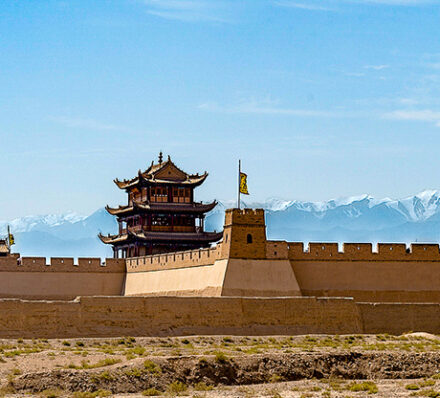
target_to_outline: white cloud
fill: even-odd
[[[390,67],[389,65],[365,65],[364,68],[367,69],[374,70],[378,71],[386,69]]]
[[[227,106],[219,104],[215,102],[209,102],[198,105],[198,109],[205,111],[234,114],[249,114],[272,115],[279,115],[305,117],[333,117],[340,116],[340,112],[332,111],[311,110],[307,109],[286,108],[277,106],[277,101],[267,100],[259,101],[251,99],[251,100],[242,101],[234,105]]]
[[[397,110],[383,114],[384,118],[396,120],[415,121],[429,122],[433,123],[438,127],[440,127],[440,111],[426,110]]]
[[[436,70],[440,69],[440,62],[436,62],[432,63],[428,63],[427,65],[429,68],[436,69]]]
[[[408,6],[417,6],[433,4],[439,3],[435,0],[352,0],[348,0],[349,2],[354,3],[362,3],[366,4],[368,3],[372,4],[385,5]]]
[[[78,128],[90,130],[105,131],[120,131],[127,130],[123,127],[111,124],[104,123],[96,120],[90,119],[75,118],[60,116],[62,117],[49,117],[49,120],[63,125],[69,128]]]
[[[351,77],[361,77],[365,76],[365,73],[355,72],[346,72],[345,75]]]
[[[329,11],[333,10],[333,8],[325,7],[327,6],[311,3],[300,3],[292,1],[286,0],[282,0],[284,1],[276,1],[275,4],[276,5],[281,7],[294,8],[309,10],[316,11]]]
[[[373,5],[396,6],[413,6],[436,5],[440,4],[438,0],[309,0],[306,2],[301,2],[294,0],[278,0],[273,3],[277,6],[288,8],[298,8],[310,10],[325,11],[335,11],[337,6],[354,4],[363,5]]]
[[[226,23],[231,21],[227,16],[227,10],[232,8],[234,3],[231,3],[227,0],[218,1],[200,0],[145,0],[144,2],[147,7],[147,12],[152,15],[157,16],[161,18],[179,20],[185,22],[196,22],[201,21]]]

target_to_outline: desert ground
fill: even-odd
[[[84,398],[112,396],[117,397],[168,396],[210,397],[293,397],[297,398],[316,397],[440,397],[440,337],[424,333],[409,333],[401,336],[379,335],[323,335],[262,337],[216,336],[205,336],[154,338],[125,337],[104,339],[100,338],[66,339],[0,340],[0,396],[11,397],[35,396],[42,397],[69,397]]]

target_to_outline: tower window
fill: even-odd
[[[253,242],[253,239],[251,234],[248,234],[247,237],[247,243],[250,244]]]

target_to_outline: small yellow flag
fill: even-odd
[[[241,195],[242,194],[249,195],[247,184],[247,174],[243,173],[240,172],[240,187],[239,187]]]
[[[10,247],[11,246],[15,244],[15,240],[13,235],[11,234],[10,233],[8,238],[9,242]]]

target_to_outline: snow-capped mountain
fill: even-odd
[[[85,216],[82,216],[74,212],[69,212],[65,214],[56,215],[56,214],[37,216],[27,216],[20,218],[14,219],[8,222],[0,222],[0,231],[4,230],[7,224],[17,233],[20,232],[29,232],[33,230],[38,230],[49,229],[53,227],[65,224],[70,224],[78,222],[86,218]]]
[[[401,199],[377,199],[369,195],[364,195],[341,198],[318,202],[312,202],[272,198],[262,203],[242,203],[247,207],[261,207],[266,209],[268,238],[273,239],[281,239],[291,241],[326,241],[407,242],[422,241],[431,242],[440,240],[440,190],[427,190],[415,195]],[[98,232],[107,233],[114,233],[118,230],[115,218],[110,216],[103,208],[88,216],[83,216],[73,212],[59,215],[28,216],[6,222],[0,222],[0,235],[4,234],[8,223],[15,235],[17,243],[13,250],[23,255],[52,256],[96,256],[103,257],[111,255],[111,249],[101,243],[97,237]],[[234,201],[223,201],[206,217],[206,230],[222,230],[225,209],[236,205]]]

